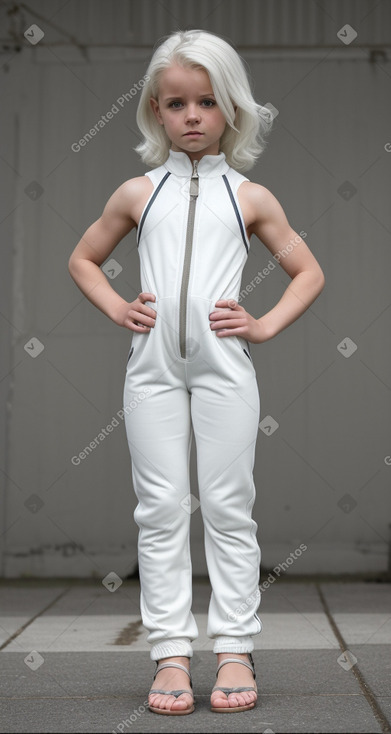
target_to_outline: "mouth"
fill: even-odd
[[[185,134],[185,136],[190,137],[198,137],[204,134],[197,131],[189,131],[189,132]]]

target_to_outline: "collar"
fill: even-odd
[[[199,177],[216,177],[224,174],[230,169],[226,159],[225,153],[221,152],[216,155],[204,155],[199,159],[198,170]],[[169,149],[169,156],[163,165],[171,172],[178,176],[190,177],[192,173],[193,169],[192,161],[186,153]]]

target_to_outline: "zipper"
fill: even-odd
[[[187,300],[193,239],[195,215],[196,203],[199,191],[198,160],[193,160],[193,170],[190,182],[190,198],[187,223],[184,262],[183,267],[179,309],[179,339],[180,353],[182,358],[186,359],[186,335],[187,313]]]

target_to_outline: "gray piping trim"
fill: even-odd
[[[236,202],[234,198],[233,193],[227,178],[224,173],[222,176],[230,197],[239,225],[242,237],[243,242],[245,247],[248,254],[248,245],[246,239],[242,221],[238,209]]]
[[[137,246],[138,246],[141,236],[142,229],[147,215],[150,209],[162,187],[167,179],[171,174],[171,172],[167,172],[167,173],[160,182],[153,194],[145,210],[139,223],[137,234]]]

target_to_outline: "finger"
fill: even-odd
[[[146,292],[143,292],[138,295],[138,298],[141,303],[141,308],[135,310],[144,314],[151,318],[156,319],[156,311],[151,307],[145,305],[145,301],[150,301],[155,302],[156,298],[154,294]]]
[[[156,299],[155,295],[151,293],[147,292],[141,292],[138,296],[138,298],[144,302],[147,301],[153,301],[153,303]]]
[[[131,323],[125,323],[126,327],[133,331],[142,332],[150,331],[151,327],[142,325],[140,325],[134,322],[129,322]]]
[[[214,331],[221,329],[226,328],[230,330],[237,328],[243,328],[244,324],[240,320],[234,319],[236,320],[229,320],[225,319],[227,320],[220,320],[211,324],[210,328]]]
[[[238,313],[235,313],[230,310],[226,310],[224,311],[220,311],[214,312],[209,315],[209,318],[215,321],[218,320],[230,318],[238,318]]]
[[[137,317],[130,317],[130,320],[135,324],[144,328],[154,328],[155,326],[155,319],[153,319],[149,317],[144,317],[142,320],[137,313]]]
[[[155,327],[156,316],[156,312],[148,307],[144,307],[142,304],[138,307],[129,309],[129,310],[125,318],[125,325],[134,324],[140,327],[145,328]]]
[[[150,307],[142,305],[141,306],[141,307],[134,312],[137,314],[142,314],[146,316],[149,321],[146,322],[149,323],[152,321],[155,322],[156,318],[156,311]]]
[[[215,305],[217,307],[227,307],[231,309],[234,309],[241,308],[236,300],[232,299],[227,299],[229,300],[221,300],[216,302]]]
[[[240,336],[246,338],[243,333],[241,328],[237,328],[233,329],[228,328],[224,330],[216,330],[216,336],[221,337],[232,336],[237,335],[235,336]]]
[[[233,320],[239,324],[244,326],[246,322],[242,315],[237,312],[233,311],[224,311],[220,312],[215,312],[209,316],[211,322],[214,323],[230,320],[231,324]]]

